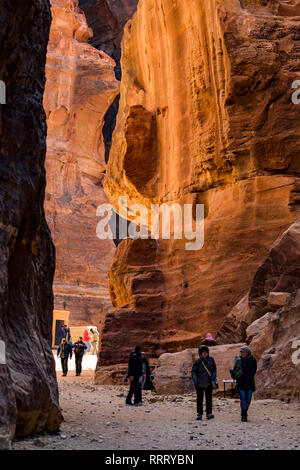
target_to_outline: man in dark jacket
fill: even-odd
[[[66,324],[64,325],[63,325],[59,331],[59,344],[61,344],[62,339],[65,338],[67,343],[71,343],[71,337],[70,330]]]
[[[156,389],[155,388],[154,385],[152,381],[154,377],[151,373],[151,371],[148,359],[145,352],[141,352],[141,358],[143,370],[143,376],[144,378],[142,384],[142,390],[148,390],[152,391]]]
[[[135,350],[130,354],[128,369],[128,374],[130,381],[130,387],[128,395],[126,401],[126,405],[132,406],[132,397],[134,394],[134,405],[142,405],[142,389],[143,373],[143,369],[141,357],[141,352],[142,348],[140,346],[136,346]]]
[[[82,371],[82,361],[84,353],[84,352],[87,348],[87,347],[82,337],[79,337],[79,340],[73,344],[74,352],[75,356],[76,372],[76,376],[80,376],[80,375]]]
[[[255,382],[254,377],[256,373],[257,368],[257,364],[256,359],[252,356],[250,348],[247,346],[243,346],[240,351],[241,360],[242,364],[242,369],[243,373],[241,377],[237,379],[237,388],[239,392],[240,396],[241,412],[241,419],[243,422],[247,422],[247,414],[251,401],[253,392],[255,391]]]
[[[209,348],[203,344],[199,348],[199,358],[194,364],[192,370],[192,377],[195,387],[197,395],[197,420],[202,420],[203,410],[203,402],[204,394],[205,392],[206,404],[206,418],[211,419],[215,417],[212,413],[212,391],[213,393],[212,381],[216,382],[216,366],[215,362],[213,358],[209,356]]]
[[[61,362],[63,374],[63,376],[66,376],[68,372],[68,362],[69,356],[71,360],[72,358],[72,348],[71,344],[67,343],[66,339],[64,338],[63,338],[60,345],[59,346],[57,352],[57,357],[61,357]]]

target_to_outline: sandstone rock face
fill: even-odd
[[[153,240],[123,241],[117,251],[110,276],[110,287],[116,307],[127,305],[135,312],[136,324],[141,326],[146,312],[150,311],[149,291],[152,298],[155,290],[156,304],[151,301],[153,317],[164,326],[164,336],[157,340],[161,348],[170,352],[198,345],[208,331],[214,335],[220,328],[226,316],[247,293],[255,273],[277,237],[293,223],[299,214],[300,168],[299,152],[300,144],[297,106],[291,103],[291,85],[300,69],[298,3],[221,0],[207,2],[175,0],[140,0],[135,16],[126,24],[123,42],[121,95],[119,112],[104,184],[106,193],[117,211],[127,218],[133,217],[118,208],[119,195],[127,196],[129,205],[142,202],[150,209],[151,203],[205,204],[205,241],[203,250],[187,251],[183,240],[156,240],[155,261],[150,260],[149,278],[142,276],[139,262],[131,262],[132,253],[144,260],[147,252],[152,250]],[[117,322],[125,351],[130,352],[136,337],[135,324],[128,328],[119,311],[108,316],[102,353],[107,366],[109,339],[116,331]],[[149,344],[157,326],[155,320],[151,328],[146,330],[139,342]]]
[[[96,210],[99,205],[108,202],[103,190],[102,182],[106,167],[105,158],[105,147],[102,132],[105,113],[119,92],[119,84],[114,75],[115,62],[107,55],[87,43],[93,33],[88,26],[84,15],[77,6],[78,0],[51,0],[52,20],[47,56],[46,73],[46,87],[44,101],[48,127],[46,167],[47,171],[46,212],[56,250],[56,267],[54,287],[56,308],[71,310],[71,325],[98,324],[104,311],[111,306],[107,283],[107,272],[112,261],[115,248],[112,240],[99,240],[96,236],[96,227],[99,220],[96,216]]]
[[[268,306],[271,310],[275,310],[275,312],[278,308],[283,307],[289,298],[290,296],[290,294],[286,292],[271,292],[268,297]]]
[[[89,0],[85,1],[79,1],[79,5],[84,12],[88,23],[93,31],[93,36],[90,40],[90,43],[95,47],[105,52],[110,56],[118,63],[121,55],[121,41],[125,24],[131,18],[135,11],[137,6],[138,0]]]
[[[0,78],[6,83],[7,105],[1,106],[0,135],[0,255],[0,341],[1,347],[0,374],[0,448],[8,447],[13,436],[24,436],[43,431],[56,431],[62,420],[58,402],[58,395],[53,357],[50,346],[51,342],[53,299],[52,289],[55,255],[43,209],[45,182],[44,164],[46,145],[46,125],[42,102],[45,80],[45,69],[46,50],[50,24],[49,3],[45,0],[32,0],[29,6],[21,2],[0,2]]]
[[[297,350],[299,346],[300,330],[299,302],[300,296],[300,220],[298,219],[292,226],[279,237],[272,247],[267,257],[257,271],[250,289],[248,311],[242,318],[237,316],[233,326],[231,316],[226,319],[218,335],[219,340],[224,340],[228,338],[228,332],[233,334],[235,338],[247,336],[247,340],[258,362],[257,387],[257,396],[287,398],[299,398],[300,386],[299,363]],[[271,305],[272,312],[268,311]]]
[[[257,387],[257,396],[269,398],[300,399],[300,361],[299,357],[300,341],[300,290],[292,293],[288,304],[273,315],[272,319],[259,334],[253,340],[250,344],[254,354],[260,358],[258,365],[258,371],[256,379]]]
[[[194,386],[192,381],[191,374],[192,366],[195,360],[198,359],[198,349],[188,349],[177,353],[165,353],[160,356],[153,374],[155,378],[154,382],[157,394],[181,394],[188,393],[194,390]],[[217,376],[219,383],[219,391],[223,391],[223,380],[231,379],[229,370],[232,369],[234,357],[239,355],[241,346],[245,343],[235,344],[215,346],[210,348],[210,355],[214,357],[217,368]]]

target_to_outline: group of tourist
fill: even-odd
[[[197,396],[197,420],[202,420],[204,396],[206,403],[206,419],[210,420],[214,418],[212,411],[213,401],[213,389],[218,387],[216,364],[213,357],[209,356],[209,347],[202,344],[199,348],[199,358],[194,364],[192,368],[192,378],[195,388]],[[256,359],[252,356],[249,346],[241,346],[240,355],[234,358],[234,367],[230,372],[232,377],[236,382],[240,398],[241,412],[241,420],[247,423],[248,415],[248,411],[255,388],[255,384],[254,377],[256,373],[257,367]],[[152,382],[153,377],[150,372],[149,364],[145,354],[140,346],[137,346],[134,351],[130,354],[127,377],[130,379],[130,388],[126,400],[126,405],[131,406],[138,406],[142,405],[142,390],[146,389],[150,390],[154,389]],[[134,395],[134,403],[131,402]]]
[[[86,351],[92,354],[97,354],[99,340],[99,336],[98,332],[94,329],[90,329],[90,331],[86,328],[84,332],[84,337],[80,336],[78,340],[74,344],[72,341],[70,330],[66,324],[59,330],[59,344],[57,352],[57,357],[60,357],[63,376],[67,376],[68,370],[68,363],[69,359],[72,359],[73,351],[74,349],[76,372],[76,376],[80,376],[82,371],[82,360],[84,355]]]

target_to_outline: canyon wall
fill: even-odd
[[[46,73],[46,87],[44,101],[48,127],[46,167],[47,171],[47,182],[45,207],[48,221],[56,249],[56,266],[54,288],[56,309],[65,309],[71,312],[70,321],[73,326],[86,324],[98,326],[105,310],[111,306],[107,283],[107,272],[112,261],[115,246],[112,240],[99,240],[96,236],[96,227],[99,220],[96,216],[96,210],[99,205],[108,202],[104,192],[102,182],[106,170],[104,137],[102,133],[105,113],[119,92],[119,84],[114,75],[115,62],[105,53],[96,49],[87,42],[93,34],[86,21],[85,16],[79,8],[77,0],[51,0],[52,20],[47,56]]]
[[[28,6],[21,0],[0,3],[0,79],[5,82],[7,94],[6,104],[0,106],[0,324],[0,448],[8,448],[14,435],[23,436],[44,431],[56,431],[62,419],[59,405],[54,362],[50,346],[51,340],[53,302],[52,286],[55,258],[55,253],[43,209],[45,182],[44,164],[46,145],[46,124],[42,101],[45,83],[45,58],[51,17],[48,0],[32,0]]]
[[[119,196],[127,196],[129,206],[142,203],[150,210],[151,204],[192,204],[195,213],[196,204],[205,204],[205,240],[203,250],[191,251],[185,250],[185,240],[125,240],[118,247],[110,273],[110,291],[115,308],[107,314],[97,375],[101,381],[101,370],[118,362],[125,362],[130,349],[138,342],[145,346],[153,358],[163,351],[171,352],[198,345],[207,332],[216,334],[228,313],[248,291],[255,273],[274,242],[298,217],[300,209],[299,108],[292,103],[292,84],[300,73],[299,30],[299,1],[215,0],[208,1],[190,0],[140,0],[135,16],[126,24],[122,47],[122,74],[120,106],[104,183],[105,192],[117,211],[125,218],[133,218],[118,206]],[[148,220],[145,215],[141,223],[147,226]]]

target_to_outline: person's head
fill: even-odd
[[[64,323],[64,328],[67,329],[69,327],[65,324]]]
[[[64,338],[63,337],[62,342],[63,345],[66,344],[66,339]]]
[[[251,355],[251,349],[247,346],[242,346],[240,350],[240,354],[242,358],[245,358]]]
[[[136,354],[141,355],[142,348],[140,347],[142,346],[136,346],[135,349]]]
[[[94,331],[93,328],[92,330],[91,328],[90,331],[93,335]]]
[[[141,352],[141,356],[142,358],[146,358],[146,353],[145,352]]]
[[[208,357],[209,355],[209,348],[205,345],[200,345],[198,349],[199,353],[199,357],[204,359]]]
[[[80,336],[79,338],[79,342],[83,342],[83,337]]]

